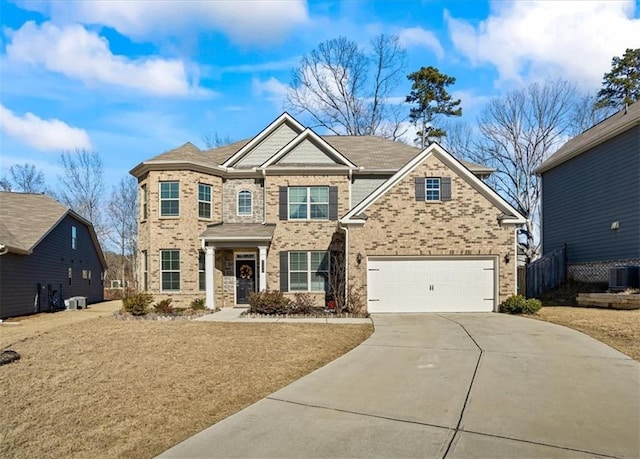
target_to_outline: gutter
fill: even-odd
[[[0,244],[0,256],[4,255],[8,253],[8,247],[4,244]]]

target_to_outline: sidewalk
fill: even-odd
[[[224,308],[214,313],[205,315],[193,320],[196,321],[228,322],[238,322],[255,323],[259,322],[266,323],[317,323],[340,324],[363,324],[372,323],[371,318],[335,318],[331,317],[323,318],[285,318],[281,317],[275,318],[251,318],[241,317],[242,313],[248,310],[248,308],[239,307],[237,308]]]

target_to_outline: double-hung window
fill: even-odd
[[[440,178],[425,178],[425,201],[440,201],[441,198],[440,193]]]
[[[329,290],[329,253],[324,251],[293,251],[289,253],[289,291],[302,291],[325,292]]]
[[[288,194],[289,219],[294,220],[306,220],[310,219],[317,220],[329,220],[329,187],[325,186],[319,186],[317,187],[289,187]]]
[[[198,264],[199,284],[199,290],[201,291],[205,291],[206,289],[205,262],[205,252],[199,252]]]
[[[199,183],[198,188],[198,214],[199,218],[206,219],[211,219],[211,185]]]
[[[163,292],[174,291],[180,291],[180,250],[161,250],[161,286]]]
[[[147,187],[144,183],[141,187],[142,219],[142,220],[146,220],[148,216],[148,204]]]
[[[250,216],[252,213],[252,193],[247,190],[243,190],[238,193],[237,204],[237,214],[240,216]]]
[[[179,216],[179,182],[174,181],[160,182],[160,216],[164,217],[171,216],[169,217]]]

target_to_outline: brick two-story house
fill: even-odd
[[[435,143],[424,150],[373,136],[320,136],[285,113],[253,138],[204,152],[189,143],[139,164],[130,172],[139,179],[140,195],[139,245],[141,252],[140,278],[144,289],[159,298],[170,297],[180,303],[204,296],[208,307],[227,307],[247,303],[249,292],[263,289],[312,293],[321,304],[339,274],[345,291],[350,288],[360,292],[369,312],[456,311],[493,311],[504,298],[515,292],[516,276],[515,227],[525,219],[481,180],[493,171],[485,167],[458,160]],[[334,260],[347,260],[338,267]]]

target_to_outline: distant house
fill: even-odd
[[[567,244],[568,273],[570,278],[585,281],[607,281],[610,267],[631,264],[640,264],[640,103],[635,103],[610,117],[569,141],[541,165],[537,172],[542,178],[542,236],[543,256]]]
[[[88,303],[103,301],[103,274],[106,269],[106,262],[91,223],[50,197],[40,194],[0,192],[0,319],[51,310],[53,301],[61,302],[65,299],[76,296],[86,297]]]

